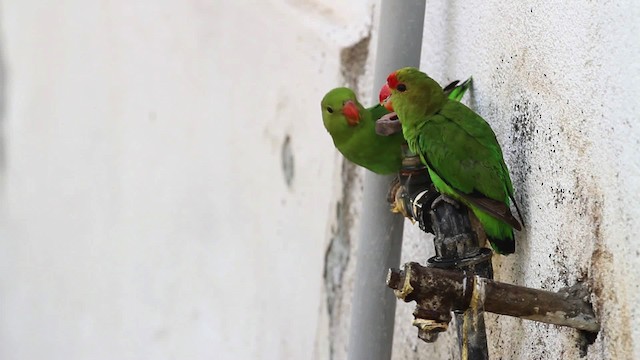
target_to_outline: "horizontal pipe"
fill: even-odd
[[[387,279],[388,286],[394,289],[397,297],[406,301],[414,301],[430,309],[429,313],[438,314],[439,319],[446,311],[465,311],[471,308],[530,320],[574,328],[591,332],[598,332],[600,328],[591,306],[588,302],[567,292],[553,292],[502,283],[477,276],[466,276],[459,271],[425,267],[415,263],[406,263],[403,270],[391,269]]]
[[[598,332],[600,327],[590,305],[581,299],[573,298],[566,294],[528,288],[494,281],[482,278],[476,276],[474,290],[480,292],[478,296],[485,297],[484,306],[485,311],[505,315],[518,317],[530,320],[574,328],[591,332]]]

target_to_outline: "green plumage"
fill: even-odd
[[[378,174],[388,174],[398,172],[401,166],[402,158],[401,146],[405,141],[401,132],[390,136],[378,136],[375,131],[375,121],[389,112],[379,104],[368,109],[364,108],[358,101],[353,91],[347,88],[336,88],[327,93],[321,103],[324,126],[332,137],[335,147],[349,160]],[[357,125],[350,125],[342,111],[344,104],[348,101],[352,101],[359,111],[360,119]]]
[[[513,187],[501,149],[489,124],[476,113],[463,104],[446,98],[441,87],[425,74],[414,68],[404,68],[389,76],[389,85],[392,89],[392,97],[393,107],[402,123],[403,133],[411,150],[421,156],[422,160],[428,168],[432,180],[438,191],[462,202],[468,206],[480,221],[494,250],[499,253],[506,254],[515,252],[513,228],[520,229],[520,225],[511,214],[509,207],[510,199],[513,200]],[[405,91],[399,91],[397,85],[403,85]]]
[[[349,160],[378,174],[388,174],[398,172],[402,165],[402,153],[401,146],[406,142],[401,132],[389,136],[380,136],[375,131],[375,121],[389,113],[382,105],[376,105],[367,109],[359,103],[354,92],[347,88],[341,87],[329,91],[321,101],[323,122],[326,129],[332,137],[335,147]],[[457,80],[448,86],[447,93],[451,99],[458,101],[462,98],[470,86],[471,78],[459,85]],[[350,125],[342,109],[349,100],[357,107],[360,116],[360,120],[357,125]]]

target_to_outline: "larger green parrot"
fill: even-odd
[[[503,159],[503,154],[495,135],[488,123],[481,117],[462,103],[449,100],[438,83],[416,68],[404,68],[390,74],[387,81],[392,93],[388,107],[394,110],[401,121],[403,133],[411,150],[419,155],[428,169],[431,178],[437,190],[441,193],[462,202],[471,209],[481,223],[494,251],[503,254],[515,253],[515,245],[513,229],[521,230],[521,225],[513,216],[509,208],[510,200],[515,204],[514,191],[507,167]]]
[[[384,107],[378,104],[370,108],[364,108],[358,100],[355,94],[351,89],[340,87],[329,91],[321,101],[321,107],[324,126],[331,136],[335,146],[347,159],[378,174],[389,174],[398,172],[402,165],[402,152],[401,147],[405,140],[401,132],[388,136],[379,136],[375,130],[376,120],[389,113]],[[460,84],[457,80],[447,86],[446,91],[454,101],[459,101],[471,85],[471,78]]]

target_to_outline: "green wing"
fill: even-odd
[[[507,167],[503,159],[503,154],[493,131],[488,123],[477,114],[463,104],[449,100],[440,112],[424,123],[424,130],[420,132],[427,135],[420,146],[427,151],[427,155],[438,173],[456,189],[468,194],[476,191],[492,199],[502,201],[508,204],[508,198],[513,198],[513,188]]]
[[[493,132],[488,124],[479,116],[462,104],[450,101],[441,112],[427,118],[420,124],[416,141],[423,161],[428,166],[436,188],[443,193],[462,200],[469,205],[481,222],[495,249],[501,253],[510,253],[514,252],[513,234],[511,227],[520,230],[521,226],[509,211],[509,203],[513,198],[513,189],[507,168],[502,157],[502,152]]]

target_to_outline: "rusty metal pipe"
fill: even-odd
[[[559,293],[523,287],[494,281],[482,278],[476,276],[474,290],[479,292],[479,296],[484,298],[484,309],[489,312],[552,324],[570,327],[591,332],[598,332],[600,327],[589,303],[580,298],[575,298],[564,292]]]
[[[434,245],[436,255],[428,260],[429,266],[444,269],[454,269],[461,273],[480,275],[487,278],[492,278],[491,251],[481,247],[474,231],[466,208],[461,205],[457,206],[447,201],[435,201],[440,195],[435,189],[425,167],[417,156],[405,150],[402,170],[400,174],[401,191],[396,193],[396,204],[400,203],[405,213],[417,220],[421,230],[435,234]],[[484,360],[488,358],[488,353],[483,313],[478,311],[454,313],[460,351],[462,359]],[[418,327],[418,337],[427,342],[434,342],[440,333],[447,329],[452,317],[449,311],[433,311],[433,304],[418,301],[414,314],[413,326]]]
[[[406,302],[416,301],[419,306],[424,305],[435,314],[441,314],[450,311],[482,310],[498,314],[507,315],[562,326],[567,326],[591,332],[598,332],[600,328],[590,304],[586,301],[585,296],[578,296],[568,291],[554,292],[534,289],[497,282],[482,277],[465,275],[458,271],[424,267],[417,263],[406,263],[402,271],[395,269],[390,270],[387,279],[388,286],[394,289],[396,296]]]

